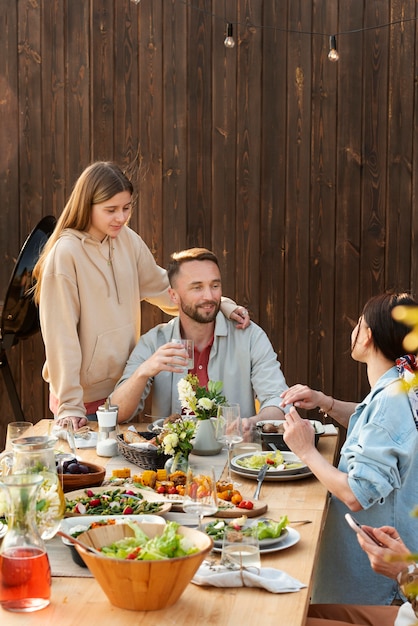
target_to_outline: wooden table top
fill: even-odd
[[[275,519],[285,514],[292,520],[310,519],[311,524],[293,526],[300,533],[301,539],[296,545],[281,551],[262,554],[262,566],[279,568],[308,586],[295,593],[274,594],[257,588],[226,588],[202,587],[190,584],[174,606],[158,611],[145,612],[125,610],[112,606],[94,578],[53,577],[51,604],[43,610],[23,615],[1,610],[1,620],[3,625],[21,624],[47,626],[90,626],[95,623],[104,626],[121,626],[175,624],[183,626],[194,626],[199,623],[215,623],[219,626],[245,626],[256,623],[261,618],[263,626],[282,624],[286,626],[304,626],[309,601],[317,550],[327,510],[328,496],[326,489],[312,476],[304,479],[285,482],[264,482],[261,492],[261,499],[268,502],[268,516]],[[337,445],[337,436],[324,436],[319,440],[318,449],[329,461],[333,463]],[[257,482],[239,476],[240,490],[244,497],[251,499]],[[106,465],[107,458],[97,456],[94,449],[82,449],[78,452],[84,460]],[[51,420],[42,420],[33,427],[33,434],[46,434]],[[120,467],[126,467],[125,458],[120,456]],[[66,443],[60,440],[60,448],[65,447]],[[142,425],[137,430],[144,430],[146,426]],[[111,463],[115,467],[115,457]]]

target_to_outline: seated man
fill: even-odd
[[[119,422],[128,420],[141,410],[153,384],[153,415],[166,417],[174,412],[181,413],[177,387],[178,382],[187,372],[187,355],[182,346],[172,342],[178,338],[193,339],[195,348],[194,369],[190,371],[198,377],[200,386],[206,386],[208,381],[222,381],[224,394],[229,402],[237,402],[240,406],[244,433],[248,434],[253,424],[260,420],[284,418],[280,395],[287,387],[277,357],[267,336],[261,328],[252,322],[245,331],[240,331],[219,312],[222,288],[219,264],[216,255],[205,248],[193,248],[172,255],[172,260],[168,267],[169,293],[172,300],[178,306],[179,316],[164,324],[160,324],[142,336],[131,354],[123,374],[112,395],[112,402],[119,406]],[[260,410],[256,416],[255,399],[259,402]]]

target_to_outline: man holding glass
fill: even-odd
[[[244,332],[240,331],[220,313],[222,286],[219,264],[215,254],[204,248],[193,248],[173,254],[168,268],[169,294],[173,302],[178,306],[179,316],[167,323],[158,325],[142,336],[131,354],[124,371],[112,395],[112,402],[119,406],[119,421],[127,421],[143,409],[145,400],[153,387],[152,415],[165,417],[174,412],[181,412],[177,388],[178,382],[187,372],[187,353],[181,344],[175,342],[182,338],[194,340],[194,368],[188,372],[198,376],[199,386],[206,386],[209,380],[222,381],[224,394],[229,402],[240,404],[244,434],[251,431],[252,425],[261,420],[284,419],[280,395],[287,387],[277,356],[265,332],[252,322]],[[259,404],[259,412],[256,414],[256,399]]]

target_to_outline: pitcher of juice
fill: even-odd
[[[49,436],[33,436],[29,437],[22,437],[13,441],[11,445],[12,449],[0,454],[0,464],[3,469],[1,481],[5,475],[40,474],[43,480],[37,492],[36,515],[36,524],[43,540],[50,539],[56,534],[65,511],[65,498],[57,472],[55,460],[54,447],[57,439]],[[4,514],[0,505],[0,515]]]
[[[16,612],[29,612],[41,609],[48,605],[50,601],[51,581],[50,565],[44,542],[39,534],[36,523],[36,494],[44,479],[42,475],[36,474],[13,474],[1,477],[0,486],[0,500],[6,511],[8,529],[0,548],[0,606],[4,609]]]

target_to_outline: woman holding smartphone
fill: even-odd
[[[294,404],[286,416],[284,439],[289,448],[306,463],[331,494],[330,505],[320,547],[312,600],[316,603],[389,604],[399,596],[396,581],[383,579],[371,570],[366,556],[359,548],[355,535],[346,523],[345,514],[351,510],[360,523],[372,527],[378,527],[385,523],[396,526],[413,551],[418,551],[418,534],[409,514],[418,500],[418,439],[417,422],[396,363],[404,355],[403,340],[409,329],[392,318],[392,309],[398,305],[417,306],[416,302],[405,294],[385,294],[371,298],[365,306],[351,337],[351,357],[366,365],[371,391],[360,404],[337,400],[303,385],[295,385],[283,393],[283,406]],[[309,421],[301,418],[294,407],[309,409],[319,407],[347,429],[347,438],[342,448],[338,468],[329,464],[315,447],[313,429]],[[408,367],[415,367],[415,358],[411,355]]]

